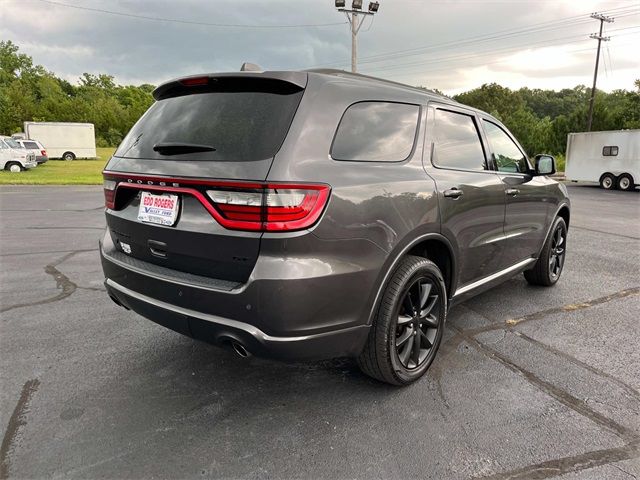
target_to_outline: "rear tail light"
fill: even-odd
[[[41,150],[41,156],[47,156],[47,154],[46,150]]]
[[[225,228],[233,229],[259,231],[290,231],[308,228],[316,222],[325,207],[329,194],[330,188],[325,185],[308,185],[268,184],[263,188],[244,191],[238,188],[230,189],[210,189],[206,191],[214,206],[221,216],[218,220]]]
[[[280,232],[300,230],[311,227],[320,217],[329,199],[330,189],[329,185],[315,184],[263,183],[232,182],[140,176],[104,171],[104,191],[106,208],[116,210],[121,208],[140,191],[149,191],[191,195],[199,201],[217,222],[227,229],[251,231]]]
[[[115,198],[116,188],[117,182],[114,180],[104,179],[103,185],[104,189],[105,203],[105,207],[111,209],[115,208]]]

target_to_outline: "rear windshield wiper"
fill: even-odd
[[[204,152],[215,151],[217,150],[213,146],[200,144],[184,143],[167,142],[165,143],[159,143],[153,146],[153,150],[163,155],[173,155],[189,153]]]

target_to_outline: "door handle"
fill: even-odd
[[[507,195],[511,196],[515,196],[519,194],[520,192],[520,190],[515,188],[509,188],[505,191]]]
[[[463,195],[463,191],[456,187],[452,188],[444,191],[443,193],[444,197],[456,199]]]

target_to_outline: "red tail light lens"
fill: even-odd
[[[111,209],[115,208],[115,201],[116,185],[117,185],[116,181],[108,179],[104,179],[103,186],[104,184],[105,207]]]
[[[41,150],[41,155],[43,156],[47,156],[47,154],[46,150]]]
[[[325,185],[308,185],[268,184],[262,189],[255,189],[251,191],[219,189],[207,189],[207,194],[223,218],[220,223],[227,228],[245,230],[272,231],[290,231],[308,228],[316,222],[325,207],[329,194],[330,188]]]
[[[209,77],[193,77],[191,78],[186,78],[179,81],[182,85],[187,86],[198,86],[207,85],[209,82]]]

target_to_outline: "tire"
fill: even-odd
[[[633,177],[629,173],[624,173],[618,177],[617,184],[617,189],[624,191],[631,191],[635,189],[635,185]]]
[[[71,161],[75,160],[76,157],[74,153],[72,152],[65,152],[62,157],[64,161],[65,160],[67,161]]]
[[[545,286],[553,286],[559,279],[562,272],[566,256],[567,234],[567,227],[563,217],[556,217],[553,224],[548,237],[546,240],[539,258],[532,269],[524,271],[524,276],[528,283],[532,285]]]
[[[601,177],[599,182],[601,187],[606,190],[612,190],[616,188],[616,177],[613,175],[609,173],[604,173]]]
[[[447,311],[447,293],[443,277],[437,266],[429,260],[422,257],[406,256],[398,265],[385,288],[382,299],[375,318],[371,326],[365,348],[356,360],[364,373],[378,380],[394,385],[408,385],[423,376],[434,359],[442,338]]]
[[[5,170],[15,173],[22,172],[20,171],[24,170],[22,166],[17,162],[8,162],[5,166]]]

